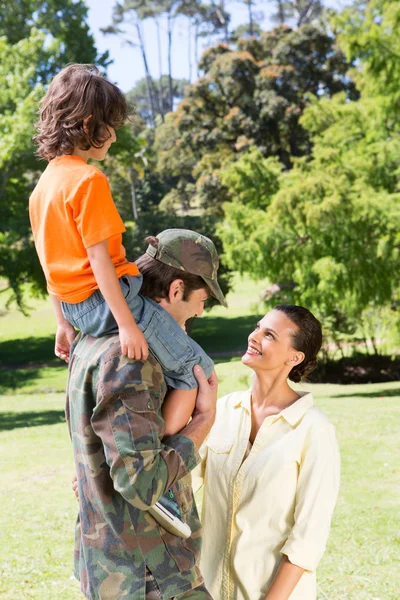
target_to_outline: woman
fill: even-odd
[[[314,404],[311,393],[297,392],[289,386],[287,379],[298,382],[315,368],[317,355],[322,343],[321,325],[306,308],[282,304],[270,312],[259,322],[248,340],[248,348],[241,361],[255,372],[251,390],[229,394],[219,400],[216,420],[205,446],[200,476],[205,485],[202,512],[204,531],[201,568],[208,589],[215,600],[316,600],[315,570],[324,551],[329,532],[331,517],[338,493],[340,461],[333,424]]]

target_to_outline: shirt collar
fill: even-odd
[[[293,427],[301,420],[309,408],[315,405],[313,399],[311,392],[306,392],[298,391],[300,398],[291,405],[276,415],[274,415],[277,419],[281,417],[283,418]],[[251,415],[251,388],[243,393],[241,399],[234,406],[235,408],[242,407]]]
[[[241,395],[241,399],[234,406],[234,408],[243,407],[250,415],[251,413],[251,388],[242,393]]]

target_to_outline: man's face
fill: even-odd
[[[192,292],[187,300],[183,300],[183,282],[176,280],[181,282],[174,288],[175,281],[171,284],[172,292],[171,291],[169,301],[166,299],[162,299],[159,304],[175,319],[182,328],[185,328],[185,324],[187,320],[195,316],[201,316],[203,312],[205,301],[209,298],[209,293],[207,289],[201,288]]]

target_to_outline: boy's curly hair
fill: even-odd
[[[41,102],[37,132],[34,139],[38,146],[38,153],[40,157],[50,160],[57,156],[72,154],[76,147],[87,151],[91,147],[100,148],[111,135],[108,130],[107,126],[117,129],[123,125],[128,115],[128,105],[123,93],[119,88],[104,78],[96,66],[89,64],[71,64],[59,72],[51,82],[47,92]]]

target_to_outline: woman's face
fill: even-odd
[[[284,313],[278,310],[272,310],[261,319],[252,333],[248,336],[248,348],[242,359],[242,363],[257,371],[261,370],[278,372],[285,368],[290,367],[289,370],[304,359],[304,354],[296,350],[292,347],[292,336],[296,333],[297,327]]]

